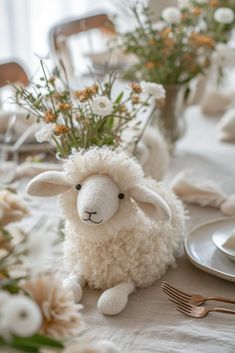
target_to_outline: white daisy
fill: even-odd
[[[37,304],[29,298],[23,295],[12,295],[4,304],[1,313],[1,320],[5,329],[9,330],[11,333],[21,337],[27,337],[31,336],[37,332],[40,328],[42,323],[42,315],[40,310]]]
[[[224,8],[223,7],[216,9],[216,10],[214,14],[214,18],[216,22],[223,24],[231,24],[234,20],[234,14],[233,10],[229,8]]]
[[[44,124],[41,128],[40,130],[35,133],[35,137],[38,143],[46,142],[50,142],[52,137],[54,126],[54,124],[50,123],[48,124]]]
[[[170,24],[178,24],[180,22],[181,18],[181,11],[176,7],[168,7],[163,10],[162,15],[163,20]]]
[[[150,96],[155,99],[161,99],[165,98],[165,92],[166,94],[164,87],[160,84],[158,84],[153,82],[149,82],[143,81],[141,82],[141,86],[142,88],[144,93]]]
[[[111,114],[113,110],[113,105],[111,101],[106,97],[104,96],[100,96],[102,97],[95,97],[92,102],[92,109],[93,113],[102,116],[106,116]]]

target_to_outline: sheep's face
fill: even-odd
[[[109,176],[103,175],[91,175],[84,180],[81,184],[76,185],[76,189],[78,190],[77,201],[77,208],[78,214],[82,222],[86,223],[88,225],[97,226],[107,221],[113,217],[119,208],[119,204],[124,195],[120,190],[117,185]]]
[[[168,205],[162,197],[156,192],[144,186],[144,179],[140,179],[138,184],[130,185],[130,176],[128,179],[125,172],[128,171],[129,165],[127,162],[124,168],[119,167],[122,171],[122,175],[119,169],[118,178],[116,171],[110,167],[106,174],[102,173],[94,173],[83,177],[74,171],[74,174],[56,171],[45,172],[35,177],[27,186],[27,191],[28,195],[46,197],[60,195],[60,204],[65,218],[81,230],[81,234],[86,234],[86,227],[95,226],[93,231],[88,231],[86,235],[92,241],[109,239],[117,234],[119,229],[133,227],[135,223],[135,216],[139,211],[138,207],[149,217],[157,221],[168,221],[171,217],[171,211]],[[129,181],[129,186],[126,185]]]

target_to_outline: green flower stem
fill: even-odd
[[[41,67],[43,72],[44,77],[46,81],[46,84],[50,98],[52,105],[54,114],[56,114],[56,110],[52,96],[52,95],[49,83],[47,77],[43,63],[43,62],[44,61],[40,60]]]

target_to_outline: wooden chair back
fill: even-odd
[[[72,55],[67,44],[67,40],[70,36],[91,30],[98,29],[105,33],[115,33],[115,28],[113,22],[109,18],[107,14],[102,13],[98,14],[94,14],[79,18],[62,22],[58,24],[51,28],[49,35],[50,46],[58,64],[58,60],[62,60],[67,72],[69,76],[73,74],[73,64]]]
[[[29,79],[27,74],[23,67],[18,63],[14,61],[10,62],[0,63],[0,88],[9,84],[10,83],[20,83],[26,87],[29,83]]]

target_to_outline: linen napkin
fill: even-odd
[[[159,181],[163,179],[166,173],[169,164],[170,158],[167,145],[164,139],[159,130],[155,127],[148,126],[145,131],[141,139],[138,144],[136,149],[135,156],[139,161],[144,170],[145,176],[150,176]]]
[[[235,92],[231,92],[225,93],[220,92],[215,89],[211,89],[210,91],[205,92],[205,93],[200,104],[201,108],[201,110],[204,114],[212,116],[222,114],[230,107],[234,99],[235,93]]]
[[[217,125],[217,132],[219,140],[227,142],[235,142],[235,109],[234,107],[230,109],[229,109],[222,117],[218,124]]]
[[[203,207],[208,206],[219,208],[222,213],[227,216],[235,216],[235,195],[227,196],[220,188],[217,184],[210,180],[196,180],[193,175],[191,171],[186,170],[181,172],[175,176],[170,185],[171,189],[181,198],[183,202],[191,204],[195,204],[199,205]]]

